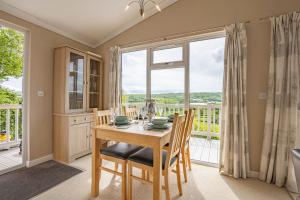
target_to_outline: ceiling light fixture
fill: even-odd
[[[160,12],[161,12],[161,9],[158,4],[155,0],[132,0],[134,1],[130,1],[125,8],[125,12],[126,11],[130,8],[131,5],[136,3],[136,5],[137,3],[140,7],[139,11],[141,16],[144,17],[145,7],[148,3],[150,3],[154,4],[155,8]]]

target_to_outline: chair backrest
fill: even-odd
[[[129,107],[131,108],[127,107],[124,107],[124,113],[127,117],[132,118],[133,118],[137,116],[137,111],[136,107]]]
[[[191,108],[187,111],[186,117],[186,121],[185,126],[183,133],[183,137],[182,146],[184,147],[187,141],[189,141],[189,140],[191,136],[193,125],[195,114],[195,109]]]
[[[179,116],[179,114],[177,113],[175,113],[173,122],[171,134],[170,139],[169,146],[167,154],[166,165],[164,166],[169,166],[172,157],[179,155],[181,148],[182,141],[183,137],[183,131],[185,124],[185,116]]]
[[[93,108],[93,112],[95,116],[95,119],[96,125],[100,125],[107,124],[110,122],[111,116],[111,111],[109,110],[97,110],[97,108]]]

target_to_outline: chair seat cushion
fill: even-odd
[[[146,165],[154,167],[153,166],[153,149],[151,148],[144,148],[129,156],[128,160],[132,161]],[[167,155],[167,152],[163,150],[162,155],[162,169],[166,168],[165,167],[165,163]],[[171,165],[176,161],[176,157],[173,157],[171,160],[170,165]]]
[[[126,143],[124,143],[120,142],[105,148],[101,149],[101,154],[103,154],[107,156],[110,156],[118,158],[125,160],[132,154],[143,148],[143,147]]]

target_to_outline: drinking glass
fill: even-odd
[[[114,127],[115,125],[116,112],[114,108],[112,108],[110,109],[111,113],[111,121],[113,124]]]
[[[160,117],[164,116],[163,115],[163,108],[161,106],[157,106],[157,110],[159,114]]]
[[[146,107],[142,107],[140,111],[140,112],[143,122],[144,125],[144,121],[147,114],[147,108]]]

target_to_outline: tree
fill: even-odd
[[[4,27],[0,27],[0,82],[6,81],[9,77],[13,77],[17,78],[22,76],[23,64],[24,39],[24,35],[20,32],[16,31],[16,30]]]
[[[22,104],[22,99],[21,94],[20,94],[17,92],[6,88],[0,87],[0,104]]]

